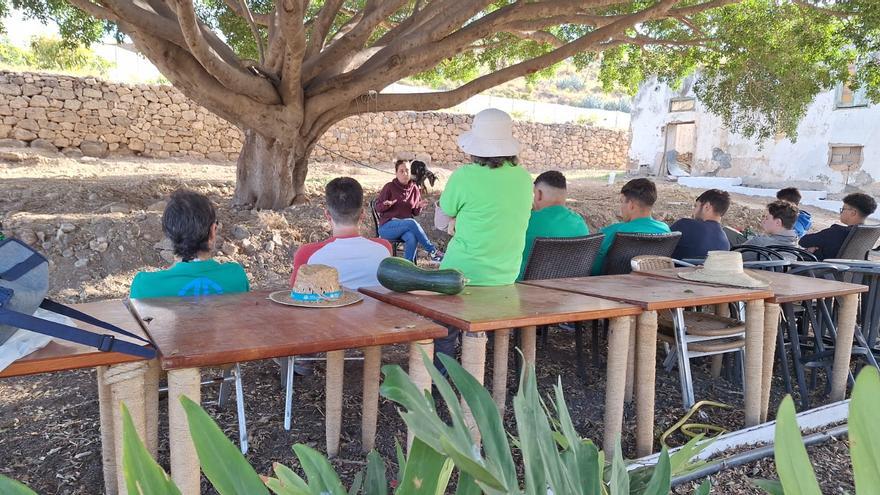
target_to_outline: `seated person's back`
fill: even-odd
[[[835,224],[821,231],[803,236],[799,242],[800,246],[811,252],[820,260],[836,257],[853,226],[864,224],[867,218],[876,211],[877,203],[871,196],[861,193],[853,193],[844,197],[839,219],[843,225]]]
[[[652,209],[657,197],[656,186],[650,180],[643,178],[638,178],[629,181],[623,186],[619,195],[620,209],[620,217],[623,221],[606,227],[600,230],[605,236],[601,249],[593,266],[592,275],[600,275],[604,267],[605,259],[612,244],[616,233],[634,233],[661,234],[670,232],[669,227],[663,222],[653,219],[652,214]]]
[[[682,218],[671,225],[670,230],[682,233],[672,257],[676,259],[684,259],[705,258],[709,251],[718,250],[726,251],[730,249],[728,238],[720,223],[730,204],[730,197],[727,192],[716,189],[711,189],[702,193],[696,200],[692,218]]]
[[[196,296],[245,292],[249,290],[249,283],[243,268],[237,263],[219,263],[212,258],[217,230],[216,211],[207,197],[192,191],[178,189],[171,197],[162,217],[163,232],[172,241],[174,253],[182,259],[166,270],[137,273],[131,284],[130,297],[137,299],[182,296]]]
[[[522,279],[535,239],[539,237],[554,238],[563,238],[584,236],[589,234],[589,229],[584,220],[580,215],[565,206],[567,185],[565,176],[557,171],[548,171],[539,175],[534,182],[534,191],[533,208],[525,235],[525,245],[518,279]]]
[[[766,247],[775,245],[790,246],[797,246],[798,237],[793,228],[798,216],[798,208],[793,204],[787,201],[777,200],[767,205],[761,226],[763,233],[746,241],[743,245],[750,246]],[[760,257],[754,252],[743,252],[743,261],[754,261]],[[783,253],[783,258],[794,259],[794,255],[787,253]]]
[[[364,215],[363,204],[363,188],[354,178],[340,177],[330,181],[325,188],[326,207],[325,216],[331,224],[332,237],[324,241],[302,245],[297,250],[294,256],[290,285],[294,284],[298,268],[305,264],[322,264],[337,268],[342,286],[355,290],[361,287],[379,285],[376,275],[379,263],[391,255],[392,248],[389,242],[383,239],[366,238],[359,235],[358,226]]]

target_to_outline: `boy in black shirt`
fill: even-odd
[[[877,203],[871,196],[861,193],[852,193],[843,199],[844,206],[840,210],[840,221],[843,225],[835,224],[828,228],[816,233],[804,235],[799,242],[800,246],[817,256],[818,259],[833,258],[837,255],[850,231],[853,226],[864,224],[867,217],[874,213],[877,207]]]

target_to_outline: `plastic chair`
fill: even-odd
[[[375,234],[375,238],[380,238],[379,231],[379,215],[375,208],[378,198],[369,201],[371,216],[373,221]],[[392,247],[392,255],[396,257],[398,254],[398,249],[405,242],[401,239],[392,240],[390,239],[386,239],[391,243]]]
[[[744,370],[743,363],[745,324],[736,319],[704,312],[684,311],[682,307],[658,316],[658,337],[668,345],[673,346],[665,362],[668,371],[677,360],[684,408],[691,408],[695,401],[694,396],[690,360],[697,357],[731,353],[736,353],[739,360],[740,370]],[[656,256],[638,256],[632,259],[632,271],[649,271],[672,268],[678,263],[671,258]]]
[[[524,271],[523,280],[534,280],[590,276],[592,267],[599,252],[604,238],[604,233],[585,236],[566,238],[536,238]],[[578,372],[582,378],[586,378],[586,368],[583,358],[583,322],[575,322],[577,366]],[[594,365],[598,360],[598,331],[594,328],[593,339],[593,357]]]
[[[602,273],[609,275],[626,274],[632,271],[631,260],[637,256],[648,255],[671,257],[681,237],[680,231],[666,234],[624,233],[617,233],[608,251]]]

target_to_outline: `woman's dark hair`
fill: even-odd
[[[403,164],[406,164],[408,169],[409,169],[410,164],[410,160],[401,159],[397,159],[399,160],[396,160],[394,165],[395,169],[395,173],[396,173],[398,168]]]
[[[199,252],[210,251],[209,241],[211,228],[216,222],[216,211],[210,200],[206,196],[190,190],[180,189],[173,193],[164,211],[162,218],[162,224],[165,235],[172,241],[174,253],[182,258],[186,262],[194,260]]]
[[[786,229],[791,229],[793,228],[799,214],[799,210],[797,206],[788,201],[778,200],[767,205],[767,210],[772,217],[781,221],[782,226]]]
[[[843,198],[843,203],[856,209],[860,213],[862,217],[868,217],[876,211],[877,207],[876,201],[869,195],[862,193],[852,193]]]
[[[480,165],[489,167],[491,169],[502,167],[505,163],[509,163],[513,165],[518,165],[518,161],[517,156],[488,157],[481,157],[472,155],[471,158],[472,162]]]

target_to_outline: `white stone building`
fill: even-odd
[[[833,193],[855,188],[877,194],[880,188],[876,182],[880,175],[880,106],[868,104],[863,92],[854,92],[842,86],[818,96],[799,125],[795,143],[781,135],[760,144],[729,131],[722,124],[720,118],[708,112],[694,96],[691,78],[678,91],[654,80],[643,84],[634,101],[631,124],[630,170],[642,169],[653,175],[689,173],[694,176],[741,177],[744,184],[754,186],[779,187],[783,185],[793,185],[807,189],[823,189]]]

